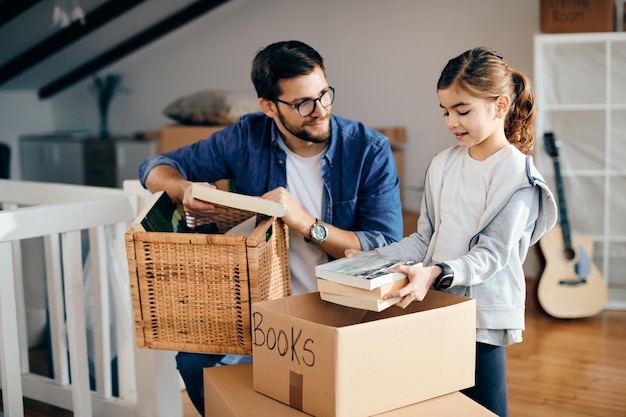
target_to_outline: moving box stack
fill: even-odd
[[[324,301],[315,293],[253,303],[251,320],[253,353],[253,363],[204,369],[205,407],[207,416],[223,417],[264,416],[294,416],[355,417],[378,416],[394,417],[424,415],[431,417],[446,416],[486,417],[495,415],[457,391],[474,385],[475,351],[475,300],[468,298],[431,290],[423,302],[415,302],[405,309],[393,307],[377,312],[348,307]]]

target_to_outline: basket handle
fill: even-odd
[[[276,220],[276,217],[264,216],[259,215],[260,221],[255,229],[250,235],[247,240],[250,245],[248,246],[255,246],[270,239],[272,235],[272,226]]]

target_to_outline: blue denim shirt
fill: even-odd
[[[400,240],[403,232],[402,215],[398,175],[389,142],[384,135],[360,123],[332,115],[331,120],[332,137],[321,161],[321,173],[324,186],[322,205],[323,221],[345,230],[355,231],[364,250],[370,250]],[[139,177],[143,186],[150,170],[157,165],[166,164],[175,167],[187,180],[213,182],[222,179],[233,179],[235,192],[256,196],[281,186],[287,188],[286,155],[279,145],[280,134],[272,119],[260,112],[243,116],[239,122],[215,133],[209,138],[170,152],[147,159],[139,167]]]

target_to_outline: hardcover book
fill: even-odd
[[[167,194],[163,191],[158,191],[151,196],[151,198],[139,213],[131,225],[136,229],[151,232],[182,232],[186,230],[185,221],[175,202],[171,200]]]
[[[387,308],[392,306],[401,300],[401,297],[386,299],[388,300],[369,298],[362,298],[329,293],[320,292],[321,299],[327,301],[345,306],[378,312],[385,310]]]
[[[164,191],[158,191],[152,195],[150,200],[146,204],[139,213],[132,224],[133,229],[137,231],[158,232],[189,233],[198,233],[211,234],[219,232],[216,223],[209,218],[205,219],[199,219],[193,227],[188,224],[179,207]]]
[[[381,299],[389,292],[401,289],[409,283],[408,278],[405,277],[398,280],[370,290],[365,289],[339,283],[321,278],[317,278],[317,287],[319,292],[368,299]]]
[[[370,251],[362,251],[351,257],[347,257],[334,260],[327,263],[316,266],[315,270],[317,278],[321,278],[338,283],[368,290],[374,289],[401,279],[406,278],[405,274],[397,272],[390,272],[389,270],[398,265],[412,265],[416,262],[411,261],[396,259]]]
[[[209,202],[215,205],[229,207],[276,217],[281,217],[285,215],[287,206],[283,203],[279,203],[259,197],[251,196],[220,190],[203,183],[192,183],[192,195],[194,198]]]

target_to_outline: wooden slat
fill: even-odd
[[[93,359],[95,372],[96,392],[106,398],[112,397],[112,378],[111,363],[112,359],[111,342],[110,298],[109,289],[107,252],[104,226],[99,226],[89,229],[89,258],[91,267],[89,279],[91,284],[91,297],[92,313],[90,326],[93,336],[94,355]]]
[[[70,383],[67,339],[67,334],[65,324],[65,311],[63,297],[63,286],[61,260],[60,234],[52,234],[44,237],[45,271],[46,269],[46,288],[48,305],[51,356],[52,360],[52,368],[54,372],[54,381],[61,386],[65,386]]]
[[[20,379],[21,375],[19,362],[14,359],[19,358],[18,333],[17,322],[15,318],[16,311],[15,294],[15,288],[13,280],[13,259],[11,242],[0,242],[0,347],[0,383],[2,387],[2,397],[4,408],[4,414],[11,416],[23,416],[22,391],[21,385],[13,382]]]
[[[93,416],[90,392],[86,330],[83,276],[81,253],[81,231],[65,232],[61,236],[62,258],[64,285],[64,295],[67,317],[68,346],[69,348],[72,395],[72,408],[75,417],[89,417]]]

